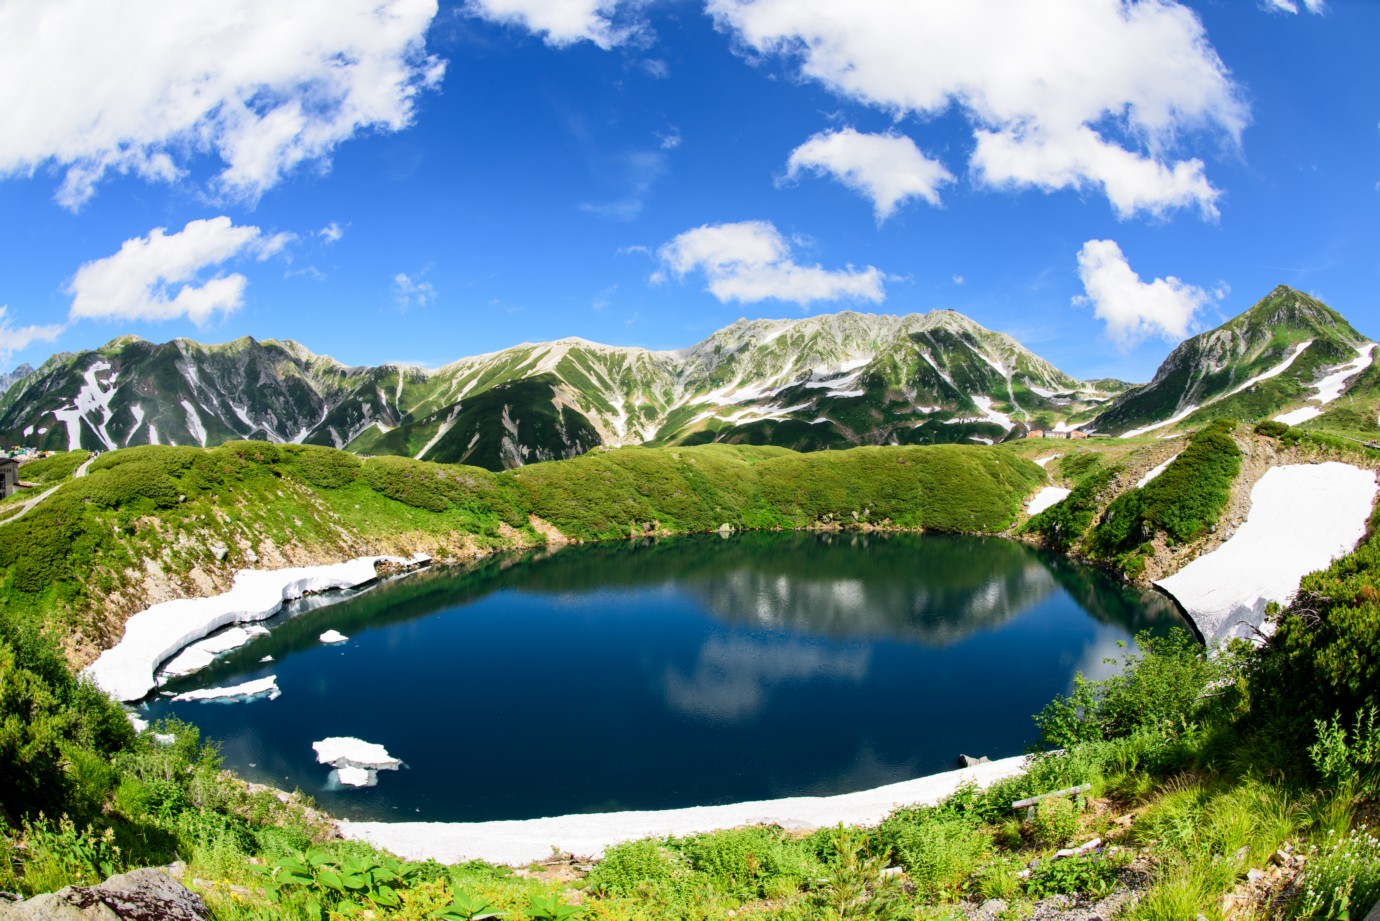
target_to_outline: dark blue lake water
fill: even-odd
[[[1169,603],[1061,558],[1005,540],[924,535],[820,535],[800,533],[681,537],[647,545],[618,544],[572,547],[553,554],[496,559],[468,568],[440,568],[385,583],[332,606],[302,605],[271,622],[272,632],[165,690],[231,685],[276,674],[281,698],[234,703],[150,703],[144,716],[190,721],[221,745],[227,765],[252,780],[309,793],[329,812],[350,818],[473,821],[620,809],[664,808],[859,790],[952,768],[959,753],[1000,757],[1019,754],[1037,738],[1030,715],[1070,688],[1073,674],[1106,675],[1104,660],[1141,629],[1166,630],[1180,621]],[[346,735],[382,744],[407,766],[379,774],[377,787],[341,789],[315,759],[313,741]],[[350,637],[343,645],[323,645],[317,637],[332,628]]]

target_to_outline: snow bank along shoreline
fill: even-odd
[[[207,598],[178,599],[153,606],[127,620],[123,638],[84,671],[97,685],[118,700],[128,702],[144,698],[156,685],[155,671],[170,657],[223,626],[267,619],[278,612],[286,602],[310,593],[359,587],[377,578],[376,563],[387,562],[407,566],[421,566],[431,559],[420,554],[409,559],[385,556],[363,557],[337,564],[274,570],[240,570],[235,576],[231,591]]]
[[[1253,486],[1247,519],[1238,531],[1217,549],[1190,562],[1176,573],[1155,583],[1178,603],[1210,647],[1236,637],[1255,638],[1258,631],[1268,632],[1270,625],[1265,623],[1265,607],[1271,602],[1286,604],[1295,596],[1304,575],[1329,565],[1335,559],[1352,551],[1364,536],[1377,491],[1376,472],[1337,462],[1273,467]]]
[[[410,860],[434,859],[445,864],[477,859],[519,867],[551,856],[553,849],[585,857],[596,858],[613,844],[649,837],[682,836],[747,825],[772,824],[795,830],[845,824],[876,825],[898,806],[934,805],[967,782],[984,786],[1024,772],[1025,756],[1016,756],[859,792],[823,797],[793,797],[774,800],[664,810],[572,815],[526,820],[478,822],[337,822],[344,838],[364,841]]]

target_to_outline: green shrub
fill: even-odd
[[[1041,862],[1032,872],[1025,885],[1026,893],[1033,898],[1042,899],[1055,894],[1088,895],[1094,898],[1105,898],[1117,886],[1121,863],[1099,854],[1087,854]]]
[[[1230,664],[1222,658],[1214,658],[1184,630],[1177,628],[1158,638],[1147,631],[1137,635],[1138,652],[1125,654],[1121,673],[1097,682],[1076,675],[1074,692],[1051,702],[1034,719],[1049,747],[1066,747],[1080,743],[1128,736],[1140,729],[1156,729],[1190,719],[1206,686],[1224,677]]]
[[[682,842],[680,847],[695,872],[704,876],[717,891],[748,898],[764,895],[764,887],[769,881],[783,877],[801,882],[810,866],[803,852],[786,841],[779,829],[760,827],[744,827],[701,835]]]
[[[124,866],[119,849],[115,844],[113,832],[108,829],[102,832],[90,827],[79,830],[65,815],[55,823],[47,821],[40,815],[37,820],[25,824],[23,834],[25,846],[22,868],[21,888],[28,895],[54,891],[68,885],[93,885],[122,870]]]
[[[1069,844],[1078,830],[1078,807],[1070,797],[1056,796],[1041,800],[1036,804],[1034,814],[1029,823],[1031,836],[1036,843],[1044,847],[1063,847]]]
[[[1290,911],[1290,917],[1297,919],[1360,917],[1380,899],[1380,839],[1361,827],[1344,837],[1332,836],[1320,847],[1312,848],[1301,881],[1301,895]]]
[[[1345,727],[1340,713],[1336,713],[1331,721],[1316,720],[1318,740],[1309,750],[1310,758],[1324,781],[1335,787],[1351,784],[1373,784],[1380,772],[1380,707],[1373,707],[1356,713],[1351,731]]]
[[[1257,423],[1254,427],[1254,433],[1274,438],[1277,438],[1289,431],[1290,427],[1287,423],[1273,420],[1264,420]]]
[[[905,870],[920,894],[925,898],[951,900],[957,896],[968,879],[991,853],[991,837],[972,819],[934,808],[919,807],[898,810],[882,822],[877,831],[878,841]]]
[[[691,868],[684,854],[667,846],[665,842],[650,838],[616,845],[608,849],[586,877],[586,889],[602,896],[654,895],[671,901],[681,894],[691,878]]]

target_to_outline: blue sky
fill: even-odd
[[[8,115],[0,157],[0,370],[133,333],[152,339],[290,338],[351,364],[407,361],[430,365],[515,344],[573,335],[613,344],[682,348],[740,317],[799,317],[847,309],[899,314],[949,307],[1013,336],[1072,375],[1146,380],[1174,343],[1240,312],[1281,282],[1321,296],[1367,335],[1380,336],[1380,55],[1380,4],[1366,0],[684,0],[225,0],[214,9],[172,0],[11,0],[0,12],[0,106]]]

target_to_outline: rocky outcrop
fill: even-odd
[[[114,876],[95,887],[66,887],[54,893],[43,894],[24,901],[10,903],[0,902],[0,921],[142,921],[205,921],[211,916],[199,896],[159,870],[145,868]]]

